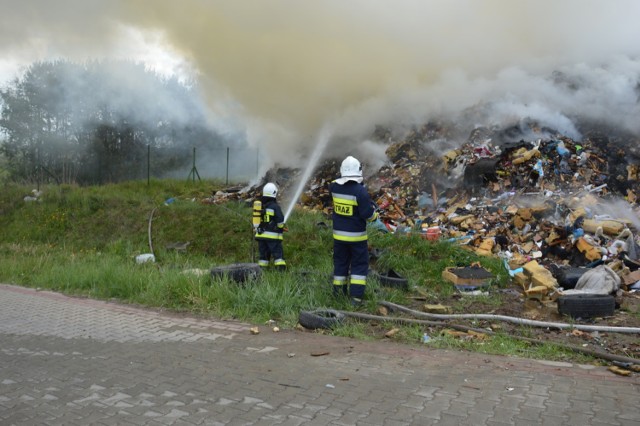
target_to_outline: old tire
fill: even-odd
[[[312,311],[300,311],[299,318],[299,323],[304,327],[308,329],[330,329],[340,324],[344,321],[345,315],[338,311],[331,309],[320,309]]]
[[[237,263],[236,264],[232,264],[215,267],[211,269],[211,276],[215,279],[220,279],[226,276],[231,280],[240,283],[255,279],[262,274],[262,269],[257,263]]]
[[[589,270],[588,268],[578,267],[559,267],[554,274],[552,270],[552,273],[562,288],[567,290],[575,288],[578,281],[582,275]]]
[[[408,280],[398,274],[394,270],[389,270],[386,274],[382,274],[376,271],[371,271],[371,276],[376,278],[379,282],[381,286],[403,290],[405,291],[408,290]]]
[[[586,294],[576,294],[572,295],[560,296],[557,301],[558,312],[563,315],[567,315],[573,318],[580,318],[585,319],[597,317],[605,317],[614,315],[615,305],[615,298],[610,295]]]

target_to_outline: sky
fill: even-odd
[[[329,0],[317,1],[277,0],[0,0],[0,85],[4,85],[34,61],[62,58],[80,62],[92,59],[116,58],[142,61],[161,74],[177,76],[184,81],[196,81],[209,108],[212,126],[240,126],[251,144],[279,163],[294,165],[310,154],[321,133],[336,141],[327,148],[338,155],[365,149],[378,156],[384,151],[368,140],[375,124],[408,128],[434,117],[464,118],[470,109],[480,111],[468,125],[509,123],[529,116],[574,138],[580,137],[573,118],[578,115],[605,121],[640,134],[640,105],[640,2],[636,0]]]

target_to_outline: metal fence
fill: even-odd
[[[193,181],[207,179],[214,179],[223,181],[227,184],[238,182],[247,182],[258,178],[261,163],[260,158],[260,150],[256,148],[233,148],[229,147],[216,149],[199,150],[192,147],[192,157],[189,165],[185,164],[180,166],[174,167],[170,170],[160,170],[159,164],[154,164],[154,148],[147,146],[145,174],[148,182],[151,178],[162,178],[185,179]]]

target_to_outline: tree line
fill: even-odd
[[[34,63],[19,77],[0,90],[0,152],[4,158],[2,167],[4,176],[14,181],[33,182],[77,183],[83,185],[98,184],[144,178],[149,171],[152,177],[161,177],[172,171],[190,167],[193,148],[218,149],[229,144],[224,137],[209,126],[204,105],[194,89],[173,78],[165,78],[139,64],[125,61],[97,61],[81,64],[64,61]],[[147,169],[149,151],[153,152],[152,168]]]

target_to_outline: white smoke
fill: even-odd
[[[418,125],[435,115],[463,119],[465,110],[481,107],[486,124],[502,124],[528,117],[577,139],[580,135],[575,126],[575,117],[594,118],[639,133],[640,29],[640,2],[633,0],[521,0],[401,0],[397,1],[367,0],[304,2],[293,0],[234,1],[112,0],[34,0],[24,1],[0,0],[0,44],[1,66],[8,67],[8,57],[18,61],[63,57],[72,60],[121,56],[126,53],[132,31],[142,33],[144,42],[164,48],[149,57],[134,48],[131,53],[150,62],[166,53],[164,63],[175,72],[197,79],[211,110],[213,122],[238,125],[256,148],[274,161],[295,163],[311,151],[318,131],[330,121],[342,148],[347,140],[355,146],[370,137],[375,125]]]

